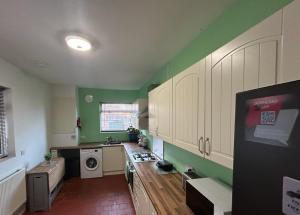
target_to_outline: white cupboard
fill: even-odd
[[[107,147],[103,147],[103,169],[104,175],[106,175],[119,174],[124,172],[125,161],[124,150],[123,146],[105,146]]]
[[[76,127],[77,114],[76,103],[76,87],[74,86],[56,85],[52,85],[52,99],[51,103],[52,113],[52,127],[51,146],[59,146],[57,147],[66,146],[74,146],[78,145],[78,130]]]
[[[208,158],[227,167],[232,168],[233,162],[234,138],[235,102],[235,97],[236,93],[248,90],[271,85],[276,84],[276,80],[278,56],[278,44],[281,40],[273,38],[260,42],[259,40],[252,44],[248,44],[234,51],[226,56],[220,61],[212,67],[212,129],[212,137],[209,146]]]
[[[155,215],[157,214],[155,209],[145,189],[144,188],[142,183],[137,173],[135,171],[134,173],[133,178],[134,183],[133,188],[133,201],[136,212],[137,215]]]
[[[150,92],[149,93],[149,130],[152,135],[157,136],[168,142],[172,142],[172,79],[170,79],[156,88]]]
[[[211,82],[212,86],[211,97],[212,112],[211,117],[211,138],[206,147],[208,151],[205,157],[229,168],[233,168],[234,139],[235,119],[235,101],[236,93],[244,91],[277,84],[277,78],[281,44],[280,29],[280,23],[281,17],[279,12],[272,16],[219,49],[212,54],[212,61],[213,63],[211,71]],[[273,35],[269,36],[271,31]],[[230,50],[223,47],[231,48]]]
[[[229,168],[233,168],[234,139],[235,117],[235,107],[236,93],[244,91],[272,85],[282,82],[284,82],[300,79],[299,47],[300,41],[300,31],[297,27],[297,21],[300,16],[298,12],[300,8],[300,1],[295,1],[283,9],[275,13],[222,47],[177,75],[173,79],[173,93],[172,109],[173,113],[172,118],[167,122],[172,122],[173,128],[172,136],[173,140],[171,143],[193,153],[206,158]],[[151,92],[148,96],[153,98],[154,93]],[[154,123],[159,123],[159,120]]]
[[[206,66],[210,64],[210,58],[207,57],[177,75],[173,79],[173,144],[185,149],[198,155],[204,156],[204,144],[206,137],[206,122],[209,118],[210,110],[206,112],[207,107],[211,108],[208,102],[207,93],[210,93],[210,86],[206,79],[210,75],[210,69]]]
[[[157,122],[156,105],[156,89],[153,89],[153,90],[149,92],[148,97],[148,102],[149,120],[149,133],[154,136],[157,136]]]
[[[282,32],[283,36],[282,63],[281,72],[279,76],[281,82],[286,82],[290,81],[299,80],[300,78],[300,33],[299,23],[300,17],[300,1],[297,0],[292,2],[283,9],[283,19]]]
[[[156,92],[157,110],[157,132],[159,137],[168,142],[172,142],[172,79],[170,79],[158,87]]]

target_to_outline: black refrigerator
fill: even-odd
[[[296,215],[300,215],[300,81],[286,83],[248,91],[237,94],[236,103],[235,136],[234,160],[233,179],[233,196],[232,215],[275,215],[279,214]]]

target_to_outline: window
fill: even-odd
[[[138,108],[137,104],[110,104],[106,103],[104,104],[100,104],[100,130],[102,131],[106,131],[110,132],[115,131],[125,131],[130,126],[137,127],[137,116]]]
[[[5,88],[1,88],[0,86],[0,158],[7,156],[7,154],[8,144],[7,146],[8,140],[7,123],[6,113],[5,109],[5,105],[4,94]]]

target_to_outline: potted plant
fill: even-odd
[[[45,155],[44,157],[48,165],[49,164],[50,165],[52,157],[52,154],[50,152],[46,154]]]
[[[140,131],[132,126],[129,126],[127,130],[128,136],[130,142],[134,142],[137,143],[138,141],[138,136],[140,132]]]

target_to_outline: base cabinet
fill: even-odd
[[[123,146],[106,146],[108,147],[103,147],[103,169],[104,175],[110,175],[119,174],[124,172],[125,160],[124,154],[124,150]]]
[[[157,215],[157,213],[152,203],[150,201],[150,215]]]
[[[156,211],[145,189],[144,188],[140,179],[136,172],[135,172],[133,178],[134,183],[133,186],[133,190],[132,197],[134,205],[136,212],[137,215],[157,215]]]
[[[63,178],[65,171],[65,160],[62,158],[56,158],[52,160],[53,164],[49,165],[43,164],[37,166],[28,172],[26,176],[27,190],[27,204],[28,210],[32,212],[39,211],[46,211],[50,209],[52,203],[62,187],[63,182]]]

